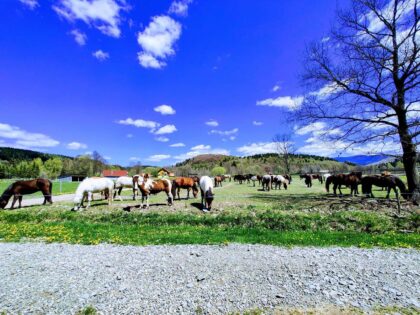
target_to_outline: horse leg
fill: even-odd
[[[19,202],[18,208],[21,208],[21,205],[23,197],[21,194],[18,198],[18,204]]]
[[[391,190],[391,186],[389,186],[387,190],[387,193],[386,198],[389,199]]]
[[[11,209],[14,209],[14,206],[18,198],[15,194],[13,197],[12,205],[11,203]]]
[[[168,205],[171,206],[172,206],[173,202],[173,196],[170,190],[167,191],[168,201]]]
[[[188,187],[187,190],[187,200],[189,200],[190,189],[192,189]]]
[[[180,186],[179,188],[178,186],[177,191],[178,200],[181,200],[180,195]]]
[[[87,208],[89,208],[91,204],[92,198],[93,200],[92,196],[93,198],[93,194],[92,192],[88,192],[87,197],[88,203],[86,207]]]

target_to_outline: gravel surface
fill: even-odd
[[[394,305],[420,307],[419,295],[420,289],[420,251],[401,249],[395,250],[344,248],[298,248],[288,249],[279,247],[255,245],[203,246],[148,246],[144,247],[101,245],[91,246],[33,243],[0,243],[0,310],[14,314],[20,312],[27,314],[73,314],[79,310],[91,305],[104,314],[220,314],[257,308],[295,307],[350,306],[360,307],[366,310],[376,306]]]

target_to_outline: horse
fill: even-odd
[[[218,186],[222,187],[222,183],[224,179],[222,176],[215,176],[214,179],[214,187],[220,187]]]
[[[323,184],[323,179],[322,175],[316,174],[310,174],[311,178],[314,179],[318,179],[321,184]]]
[[[213,187],[213,183],[210,177],[206,176],[202,176],[200,180],[201,200],[202,210],[203,212],[207,212],[211,210],[212,202],[214,198]]]
[[[394,191],[396,196],[398,195],[397,188],[398,187],[404,199],[409,199],[409,195],[405,186],[402,180],[398,177],[390,175],[384,176],[373,175],[369,176],[366,176],[361,179],[362,187],[362,193],[373,198],[374,196],[372,192],[372,184],[379,187],[383,187],[387,188],[387,193],[386,198],[389,199],[391,189],[395,190]]]
[[[305,183],[308,188],[312,187],[312,176],[309,174],[301,174],[300,177],[302,179],[304,178],[305,179]]]
[[[234,177],[234,181],[238,181],[240,185],[241,184],[242,184],[243,181],[247,180],[246,176],[242,175],[235,175]]]
[[[114,189],[115,189],[113,198],[115,199],[117,194],[118,194],[120,200],[122,201],[121,193],[123,188],[133,188],[133,201],[135,198],[135,194],[137,190],[138,192],[138,188],[134,188],[134,182],[133,177],[125,176],[120,176],[122,177],[118,177],[115,182]],[[136,175],[134,176],[138,176],[140,175]]]
[[[108,178],[94,177],[84,179],[84,180],[79,184],[75,194],[74,201],[75,207],[71,210],[76,211],[82,207],[83,207],[83,201],[87,197],[88,203],[86,208],[89,208],[92,200],[93,193],[98,192],[104,192],[106,200],[108,198],[108,205],[112,204],[113,196],[114,182]]]
[[[172,194],[174,198],[175,198],[177,194],[180,201],[180,192],[181,188],[183,189],[187,189],[187,199],[189,199],[190,190],[192,189],[194,198],[196,198],[198,193],[198,189],[194,178],[186,177],[176,177],[172,182]]]
[[[267,174],[262,177],[262,185],[263,191],[270,191],[272,180],[272,176]]]
[[[281,175],[290,182],[288,183],[291,184],[292,180],[292,176],[289,174],[284,174],[286,175]]]
[[[229,179],[229,182],[231,182],[232,178],[233,177],[229,174],[225,174],[223,175],[225,179]]]
[[[21,208],[21,204],[23,195],[31,194],[40,191],[43,193],[44,199],[43,206],[48,202],[52,205],[52,182],[47,179],[38,178],[38,179],[29,180],[25,181],[18,181],[8,186],[8,187],[3,193],[0,198],[0,208],[4,209],[12,196],[13,198],[11,209],[14,209],[14,206],[17,200],[19,203],[19,208]]]
[[[323,179],[323,181],[326,181],[329,176],[331,176],[331,174],[329,173],[324,174],[322,175]]]
[[[257,176],[253,176],[252,178],[251,176],[251,180],[253,183],[253,187],[257,186],[255,184],[255,183],[258,179]]]
[[[142,181],[144,174],[140,174],[142,175],[134,175],[132,178],[133,196],[133,200],[136,200],[136,192],[138,196],[139,194],[139,182]]]
[[[284,189],[287,190],[289,182],[288,180],[281,175],[278,175],[274,177],[275,189],[280,189],[281,191],[281,185],[283,185]]]
[[[358,193],[358,189],[357,187],[361,180],[360,175],[361,174],[351,173],[349,174],[342,174],[332,175],[327,178],[326,183],[326,189],[328,193],[329,191],[329,187],[332,182],[333,185],[334,195],[337,195],[336,191],[338,187],[341,196],[342,195],[341,186],[342,185],[344,185],[350,187],[351,191],[350,192],[351,195],[357,195]]]
[[[145,174],[143,178],[140,179],[139,183],[139,188],[142,194],[142,207],[145,198],[146,200],[146,208],[149,208],[149,194],[156,194],[162,192],[166,192],[168,199],[167,199],[169,207],[173,204],[172,185],[171,181],[168,179],[162,179],[154,181],[150,178],[149,174]]]

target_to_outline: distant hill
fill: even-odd
[[[0,161],[16,162],[25,160],[28,161],[38,158],[41,158],[41,160],[45,161],[51,158],[56,157],[71,159],[74,159],[71,157],[62,155],[45,153],[29,150],[21,149],[6,147],[0,147]]]
[[[363,166],[367,165],[371,165],[384,163],[391,162],[395,160],[395,158],[387,156],[388,155],[354,155],[356,156],[342,157],[338,157],[334,159],[340,162],[348,162]]]

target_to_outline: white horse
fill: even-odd
[[[289,180],[288,180],[281,175],[277,175],[275,176],[274,177],[275,189],[281,189],[281,186],[282,184],[286,191],[289,184]]]
[[[114,199],[115,199],[118,192],[119,199],[122,201],[121,193],[123,188],[133,188],[133,198],[135,198],[135,194],[136,190],[138,190],[138,185],[136,185],[137,187],[134,187],[133,178],[134,177],[126,176],[120,176],[122,177],[118,177],[115,182],[115,186]]]
[[[256,183],[257,180],[258,182],[258,177],[254,175],[254,177],[253,175],[250,179],[253,183],[253,187],[257,186],[256,185],[255,183]]]
[[[201,195],[202,201],[201,199],[202,208],[203,212],[207,212],[211,210],[212,202],[214,198],[213,188],[213,183],[212,179],[208,176],[202,176],[199,183],[200,185]]]
[[[114,182],[111,179],[107,178],[91,177],[93,178],[87,178],[82,181],[79,185],[76,191],[74,201],[75,205],[73,209],[75,211],[82,207],[83,207],[83,201],[87,196],[88,203],[86,208],[90,207],[90,204],[92,199],[93,193],[100,192],[105,192],[105,196],[107,196],[109,205],[112,203],[113,197]]]

